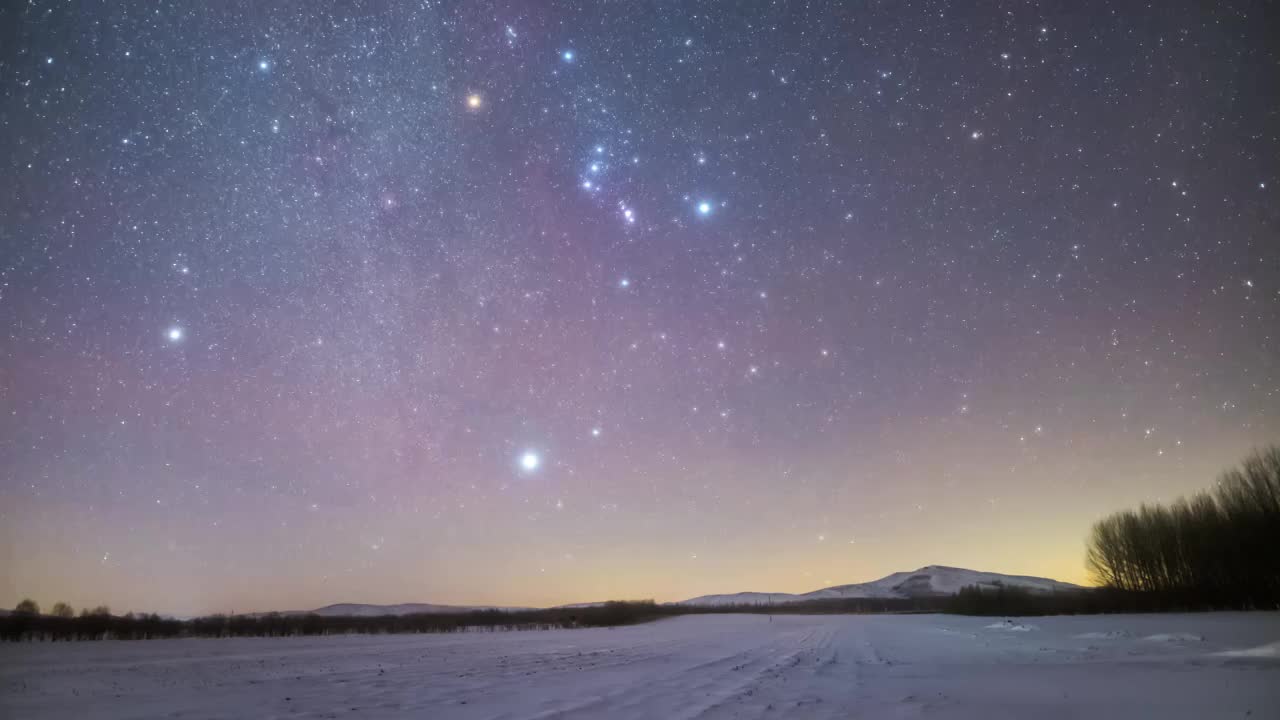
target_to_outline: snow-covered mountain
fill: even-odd
[[[1046,592],[1082,590],[1080,586],[1047,578],[976,571],[960,568],[932,565],[909,572],[899,572],[871,582],[834,586],[802,594],[750,592],[701,596],[674,603],[681,605],[714,606],[721,605],[756,605],[779,604],[812,600],[856,598],[910,598],[943,596],[953,594],[967,586],[977,586],[985,588],[1014,587],[1035,592]]]
[[[785,593],[743,592],[731,594],[717,594],[701,596],[669,604],[678,605],[716,606],[723,605],[763,605],[778,604],[799,601],[800,595]]]
[[[899,572],[871,582],[834,586],[802,594],[750,592],[701,596],[669,604],[701,606],[746,605],[765,605],[828,599],[859,598],[913,598],[952,595],[965,586],[980,586],[986,588],[1015,587],[1037,592],[1081,590],[1079,586],[1046,578],[975,571],[961,568],[932,565],[910,572]],[[524,607],[464,606],[413,603],[387,605],[339,603],[307,611],[285,611],[282,615],[314,614],[324,616],[347,616],[370,617],[392,615],[465,613],[480,610],[519,611],[533,609]],[[556,609],[589,608],[603,606],[604,602],[584,602],[557,606]]]

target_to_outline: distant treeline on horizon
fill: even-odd
[[[1248,456],[1240,468],[1223,473],[1213,490],[1166,505],[1147,505],[1114,514],[1094,524],[1085,559],[1100,588],[1041,593],[1013,587],[966,587],[954,595],[911,598],[845,598],[763,605],[696,606],[655,604],[652,600],[607,602],[599,606],[524,610],[477,610],[467,612],[372,616],[324,616],[313,614],[215,615],[187,620],[166,619],[154,614],[116,616],[105,605],[76,614],[67,603],[56,603],[50,614],[42,614],[34,600],[23,600],[10,614],[0,617],[0,639],[11,641],[51,641],[193,637],[278,637],[359,633],[422,633],[620,626],[688,614],[950,613],[976,615],[1030,615],[1280,608],[1280,488],[1280,445]]]

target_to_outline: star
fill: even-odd
[[[576,56],[574,50],[566,50],[561,53],[562,59],[566,62],[572,63]]]
[[[591,429],[591,433],[592,437],[599,437],[602,432],[601,428],[597,427]]]
[[[271,66],[269,61],[265,59],[260,59],[257,65],[259,72],[267,72]]]
[[[167,329],[166,336],[169,341],[175,343],[181,341],[184,336],[184,330],[179,326],[174,326]]]
[[[713,208],[710,202],[702,201],[696,207],[697,213],[702,216],[707,216],[711,214]]]
[[[466,106],[472,110],[479,110],[483,105],[483,99],[481,95],[477,93],[471,93],[466,98]]]
[[[624,289],[630,287],[631,281],[625,277],[620,279],[618,283],[619,287]]]
[[[541,466],[541,456],[536,452],[531,450],[527,450],[519,457],[519,463],[522,470],[526,472],[534,472]]]

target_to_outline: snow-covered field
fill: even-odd
[[[618,629],[418,635],[0,645],[0,718],[644,718],[1036,718],[1280,718],[1280,614],[1217,613],[1000,619],[950,616],[689,616]]]

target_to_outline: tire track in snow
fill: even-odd
[[[609,693],[561,707],[526,716],[521,716],[520,720],[571,720],[606,717],[624,720],[661,717],[676,720],[697,720],[748,690],[769,674],[797,664],[815,637],[815,632],[803,633],[792,632],[746,649],[726,653],[644,679],[634,678],[632,682]]]

